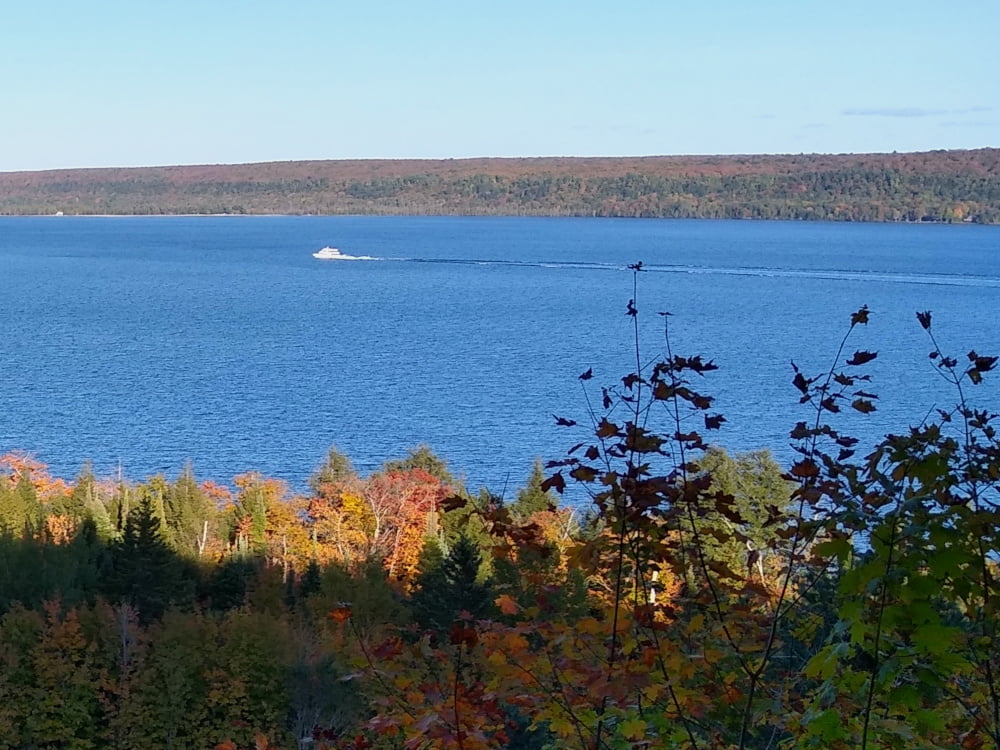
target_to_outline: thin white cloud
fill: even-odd
[[[987,112],[991,111],[993,107],[983,106],[974,106],[965,108],[949,109],[936,109],[917,107],[886,107],[864,108],[851,108],[843,110],[842,114],[846,116],[881,117],[916,118],[943,115],[961,115]]]
[[[890,117],[905,118],[924,117],[944,114],[948,114],[948,110],[938,109],[928,109],[916,107],[902,107],[900,108],[852,108],[844,110],[842,114],[848,116],[879,117]]]

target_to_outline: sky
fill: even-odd
[[[1000,147],[1000,1],[974,0],[950,6],[935,0],[658,0],[507,0],[498,3],[475,0],[175,0],[155,3],[102,0],[5,0],[0,24],[0,172],[85,167],[221,164],[310,159],[797,153],[857,153]]]

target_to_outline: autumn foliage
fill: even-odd
[[[470,493],[424,448],[363,477],[334,449],[304,494],[256,473],[242,474],[231,485],[154,477],[140,483],[95,478],[87,468],[72,483],[53,478],[31,457],[8,453],[0,465],[0,748],[412,749],[823,748],[1000,748],[1000,647],[997,612],[1000,551],[1000,451],[994,415],[974,403],[974,388],[993,374],[998,358],[975,351],[953,357],[936,341],[930,312],[916,315],[931,343],[930,365],[953,386],[957,405],[866,447],[837,425],[842,413],[870,414],[881,404],[866,367],[878,354],[853,343],[872,318],[866,307],[852,314],[830,370],[814,374],[794,366],[788,376],[803,410],[790,421],[794,460],[783,471],[765,450],[733,456],[709,445],[708,436],[725,421],[703,389],[717,366],[706,357],[673,352],[667,315],[655,357],[640,342],[638,281],[625,312],[636,324],[635,371],[608,385],[589,369],[580,376],[584,417],[557,416],[572,448],[533,472],[513,499]],[[569,492],[582,499],[570,507],[558,499]]]

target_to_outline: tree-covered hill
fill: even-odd
[[[0,214],[178,214],[182,213],[523,215],[879,221],[924,221],[1000,223],[1000,149],[914,153],[823,155],[684,156],[427,160],[354,160],[279,162],[254,164],[85,169],[0,173]]]

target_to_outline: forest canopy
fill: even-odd
[[[248,214],[511,215],[866,221],[1000,223],[1000,149],[889,154],[697,156],[427,160],[356,160],[281,162],[255,164],[87,169],[0,173],[0,214]]]

